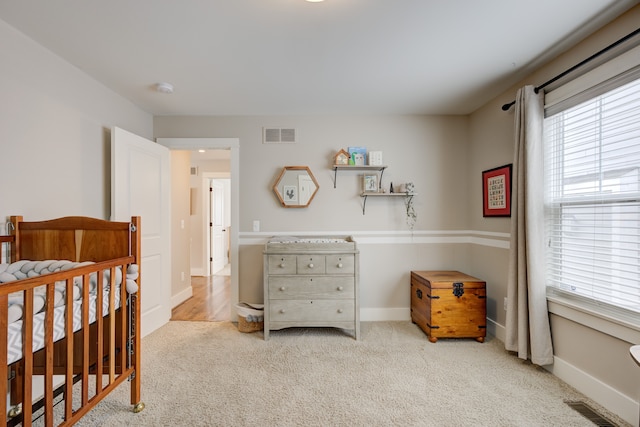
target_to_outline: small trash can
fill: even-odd
[[[263,330],[264,324],[264,304],[253,304],[241,302],[236,305],[238,316],[238,329],[240,332],[249,333]]]

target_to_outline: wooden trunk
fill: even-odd
[[[457,271],[411,271],[411,319],[427,334],[429,341],[436,342],[438,338],[474,338],[479,342],[483,342],[486,335],[486,283],[481,280]]]

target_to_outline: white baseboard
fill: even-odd
[[[170,321],[171,315],[171,308],[158,305],[150,309],[141,313],[141,337],[143,338],[156,330]]]
[[[549,372],[610,411],[616,414],[634,426],[638,426],[638,421],[639,405],[631,398],[623,394],[585,372],[557,357],[554,357],[554,365],[544,366]],[[487,320],[487,333],[492,335],[504,343],[506,334],[505,327],[488,318]]]
[[[549,366],[544,366],[547,370],[560,379],[573,387],[588,397],[619,416],[632,425],[638,426],[639,405],[631,398],[623,394],[585,372],[557,357],[554,357],[554,364]]]
[[[491,319],[487,318],[486,321],[487,330],[487,334],[491,335],[495,337],[499,340],[504,343],[506,335],[505,328],[503,325],[497,323]]]
[[[193,276],[205,276],[205,269],[203,268],[191,268],[190,275]]]
[[[191,286],[189,286],[177,294],[172,296],[171,299],[171,307],[174,308],[191,297],[192,297],[193,293],[193,290]]]

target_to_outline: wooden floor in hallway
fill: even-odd
[[[195,276],[191,276],[191,281],[193,296],[173,309],[171,320],[180,321],[230,321],[230,289],[231,277],[227,275],[214,275],[209,277]]]

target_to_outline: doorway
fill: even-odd
[[[158,138],[157,142],[173,150],[186,150],[190,151],[202,149],[207,150],[227,150],[229,154],[230,166],[227,175],[229,182],[229,228],[228,239],[229,275],[218,274],[212,276],[209,261],[200,277],[192,280],[192,298],[183,301],[176,309],[188,301],[195,302],[199,300],[212,302],[215,306],[220,306],[219,297],[226,298],[227,304],[223,310],[227,315],[225,320],[237,321],[237,314],[235,309],[239,295],[238,264],[237,266],[238,254],[239,192],[239,140],[235,138]],[[221,293],[214,289],[208,289],[217,285],[221,280],[228,283],[227,290]],[[221,316],[215,313],[209,313],[205,315],[199,315],[202,320],[220,320]],[[197,313],[198,309],[192,307],[188,310],[192,313]],[[201,200],[208,200],[208,195],[202,194]],[[203,176],[203,180],[212,178]]]
[[[192,192],[201,193],[202,197],[191,195],[190,205],[191,217],[190,232],[191,236],[190,271],[191,297],[173,308],[171,320],[178,321],[230,321],[230,308],[231,268],[229,252],[231,183],[228,172],[214,171],[217,169],[228,170],[229,150],[208,150],[204,153],[190,152],[191,164]]]
[[[230,256],[229,255],[229,238],[231,226],[229,218],[230,214],[229,208],[230,196],[230,179],[223,177],[227,174],[221,173],[204,174],[204,178],[207,179],[205,188],[208,188],[208,213],[206,224],[208,227],[208,238],[207,251],[205,259],[209,263],[207,276],[217,274],[224,269],[229,269]]]

